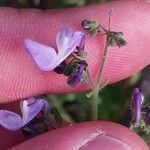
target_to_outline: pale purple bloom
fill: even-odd
[[[34,60],[39,68],[44,71],[50,71],[54,69],[61,63],[75,50],[77,46],[79,46],[81,40],[83,35],[85,35],[81,32],[77,31],[78,32],[72,32],[70,29],[64,28],[63,27],[57,35],[56,37],[57,53],[55,49],[51,47],[37,42],[30,39],[27,39],[23,42],[25,42],[25,46],[27,50]]]
[[[44,109],[45,114],[47,113],[48,109],[48,104],[46,100],[42,99],[35,100],[35,98],[29,98],[31,99],[24,100],[20,102],[20,109],[21,107],[22,116],[21,116],[18,114],[8,110],[0,110],[0,125],[1,125],[7,129],[10,130],[14,131],[19,129],[23,127],[33,119],[42,109],[43,107]]]
[[[133,124],[134,122],[135,126],[138,126],[140,122],[141,118],[141,111],[142,105],[144,101],[144,96],[143,95],[138,88],[134,88],[136,89],[133,89],[132,97],[132,101],[133,113]]]

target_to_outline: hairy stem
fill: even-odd
[[[97,120],[98,118],[98,109],[99,95],[99,89],[95,89],[91,97],[91,120]]]
[[[100,68],[98,72],[98,76],[96,82],[93,87],[92,92],[93,90],[93,93],[91,97],[91,119],[93,120],[97,120],[98,118],[98,106],[99,96],[99,92],[101,88],[101,83],[103,70],[105,66],[106,62],[106,58],[108,51],[109,43],[108,45],[109,36],[109,32],[107,32],[107,36],[106,43],[105,47],[103,51],[102,60],[100,66]],[[107,84],[107,81],[106,82]],[[102,86],[103,88],[103,85]]]
[[[98,74],[98,77],[95,84],[95,88],[99,87],[102,77],[103,70],[105,66],[106,62],[106,58],[108,50],[108,46],[109,48],[108,43],[108,37],[106,43],[103,53],[102,58],[102,59],[100,67]]]
[[[87,76],[92,89],[93,89],[94,85],[93,81],[90,74],[88,67],[87,69],[86,73],[87,71]]]

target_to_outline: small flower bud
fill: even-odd
[[[141,111],[142,105],[144,101],[144,97],[142,93],[140,92],[138,88],[136,88],[133,90],[132,97],[132,101],[133,115],[132,121],[135,127],[139,125],[141,118]]]

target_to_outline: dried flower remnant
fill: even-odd
[[[108,44],[110,47],[117,46],[120,48],[121,47],[126,45],[127,43],[123,38],[123,33],[121,32],[110,32],[109,39],[108,40]]]
[[[44,111],[45,116],[46,115],[48,110],[48,105],[47,101],[43,99],[39,99],[37,100],[34,98],[29,98],[29,99],[21,101],[20,103],[21,113],[22,111],[22,116],[21,116],[18,114],[11,111],[5,110],[0,110],[0,125],[1,125],[7,129],[13,131],[15,131],[23,127],[33,119],[42,109],[43,107]]]
[[[144,96],[143,95],[138,88],[136,88],[133,90],[132,97],[132,103],[133,115],[132,122],[134,127],[135,127],[139,126],[141,119],[141,111],[142,105],[144,101]]]
[[[51,47],[37,42],[30,39],[25,39],[24,43],[27,50],[39,68],[43,71],[50,71],[54,69],[59,65],[75,50],[77,46],[79,46],[83,33],[78,31],[76,32],[72,32],[70,29],[66,28],[62,28],[56,37],[56,41],[57,49],[58,53],[56,53],[55,49]]]

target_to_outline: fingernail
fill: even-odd
[[[80,150],[97,150],[101,149],[106,150],[112,149],[119,150],[132,150],[131,147],[124,142],[121,141],[115,138],[108,136],[104,135],[102,136],[98,136],[92,141],[86,144],[79,149]]]
[[[150,0],[135,0],[138,2],[150,2]]]

